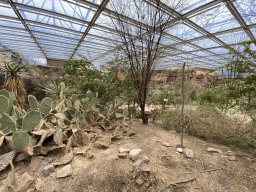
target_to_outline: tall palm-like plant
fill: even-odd
[[[18,73],[23,72],[26,68],[26,66],[22,64],[21,59],[12,59],[12,60],[6,63],[5,61],[5,66],[4,71],[6,75],[6,77],[3,88],[10,92],[14,92],[17,100],[18,101],[17,106],[18,107],[23,108],[26,102],[26,93],[25,84],[22,79],[18,74]]]

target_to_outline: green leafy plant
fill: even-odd
[[[256,51],[252,50],[251,47],[252,45],[256,45],[256,40],[251,41],[246,41],[241,44],[242,51],[239,51],[233,48],[228,46],[231,56],[232,54],[232,59],[229,63],[225,65],[225,68],[229,73],[233,79],[227,82],[226,81],[227,87],[227,96],[234,102],[232,107],[237,106],[243,111],[249,115],[253,121],[256,121],[256,74],[255,76],[256,70]]]
[[[45,82],[44,81],[44,86],[43,86],[39,89],[45,92],[53,95],[53,100],[55,100],[55,101],[60,99],[63,95],[64,94],[68,91],[69,87],[70,86],[66,86],[64,82],[61,82],[55,81],[51,78],[50,77],[50,81],[49,83]],[[62,88],[63,86],[63,90]]]

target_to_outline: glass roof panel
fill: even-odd
[[[230,52],[226,49],[224,48],[217,48],[215,49],[210,49],[209,51],[213,52],[217,54],[226,54]]]
[[[239,27],[241,26],[239,24],[234,17],[223,3],[222,2],[221,6],[203,13],[195,16],[191,18],[191,22],[192,21],[196,23],[200,26],[204,28],[206,30],[212,33],[216,33],[217,32],[234,28]]]
[[[11,36],[16,36],[27,37],[31,38],[29,34],[27,32],[19,31],[10,29],[2,28],[0,25],[0,34],[3,34],[1,35],[5,34]]]
[[[217,36],[219,39],[223,41],[227,44],[232,44],[241,43],[242,41],[246,41],[250,40],[249,36],[243,31],[238,31],[240,32],[236,32],[232,33],[219,36]]]
[[[168,0],[160,0],[164,3],[170,7],[177,10],[179,13],[183,14],[207,3],[213,0],[197,0],[181,1],[173,1],[175,2]]]
[[[252,29],[251,30],[251,31],[255,37],[256,35],[256,28]]]
[[[180,23],[181,24],[178,24],[172,27],[166,31],[168,33],[175,36],[180,38],[184,40],[186,40],[202,36],[200,33],[189,27],[185,25]]]
[[[77,4],[71,2],[58,0],[53,0],[49,1],[43,0],[24,0],[13,0],[16,2],[31,6],[58,13],[76,18],[86,21],[90,21],[92,18],[94,13],[92,12],[94,11],[89,10],[77,5]],[[28,6],[27,8],[23,6],[22,7],[22,8],[28,11],[31,10]]]
[[[236,0],[238,1],[234,1],[234,5],[236,6],[240,13],[243,17],[248,25],[255,24],[256,22],[256,1],[252,0]]]
[[[45,27],[37,25],[30,25],[30,23],[28,23],[29,25],[30,30],[35,31],[48,33],[57,35],[66,36],[67,38],[72,37],[70,38],[75,38],[80,39],[81,37],[81,33],[75,33],[75,31],[72,33],[68,31],[65,31],[65,29],[59,30],[56,28],[53,27],[55,26],[49,27]]]
[[[209,56],[209,54],[205,52],[201,51],[197,51],[199,52],[194,52],[192,53],[198,56]]]
[[[175,20],[163,36],[159,47],[164,53],[161,57],[161,62],[157,62],[167,66],[170,62],[174,65],[185,60],[202,66],[204,62],[207,66],[211,66],[225,62],[225,58],[229,58],[228,51],[209,38],[211,34],[206,34],[202,28],[211,33],[213,33],[229,30],[216,37],[227,44],[236,44],[246,40],[250,40],[249,36],[242,29],[238,32],[232,32],[232,28],[241,27],[233,15],[226,6],[224,2],[218,1],[217,4],[212,0],[203,0],[175,1],[161,0],[161,2],[166,4],[167,8],[173,8],[177,12],[173,12],[174,17],[180,16],[193,10],[193,13],[188,15],[189,21],[185,20],[181,22]],[[62,59],[69,59],[92,19],[103,0],[13,0],[16,7],[19,12],[32,33],[49,58]],[[93,59],[100,58],[96,62],[101,64],[113,58],[111,51],[117,46],[122,45],[121,39],[114,29],[111,17],[115,17],[112,12],[105,9],[99,16],[92,28],[86,36],[78,49],[77,53],[81,53]],[[34,55],[37,57],[44,57],[43,53],[23,25],[9,4],[8,0],[0,0],[0,42],[9,48],[14,50],[23,55]],[[123,14],[122,19],[128,22],[129,31],[134,37],[137,36],[138,28],[135,23],[142,22],[146,25],[148,21],[147,8],[152,5],[153,0],[143,0],[141,4],[137,4],[141,12],[138,17],[135,13],[135,4],[130,0],[110,0],[107,5],[108,9],[115,10],[115,6],[122,9],[117,11]],[[256,22],[256,0],[237,0],[232,2],[246,22],[254,36],[256,36],[256,27],[252,27]],[[213,7],[205,6],[208,8],[200,7],[210,2]],[[121,3],[128,3],[122,7]],[[234,47],[239,50],[239,45]],[[202,48],[208,48],[204,52]],[[73,58],[79,58],[76,54]],[[213,53],[221,55],[218,57]],[[198,13],[194,9],[200,10]],[[142,48],[138,45],[137,49]],[[255,45],[252,49],[256,49]]]
[[[122,2],[121,4],[119,0],[110,0],[106,7],[107,8],[111,10],[120,14],[124,15],[124,16],[140,22],[150,26],[152,25],[152,20],[153,14],[152,15],[146,13],[153,13],[153,7],[154,6],[150,6],[147,2],[143,1],[136,1],[136,3],[133,2],[135,1],[126,0],[122,0]],[[163,17],[170,17],[163,13],[161,13]]]
[[[19,21],[13,20],[9,20],[1,18],[1,15],[0,17],[0,25],[12,27],[16,27],[19,28],[24,29],[24,27]]]
[[[204,40],[200,40],[192,43],[194,44],[201,47],[206,48],[215,47],[220,45],[214,41],[210,39],[202,39]]]
[[[79,31],[85,31],[86,27],[86,26],[73,23],[65,19],[64,21],[62,18],[58,19],[57,17],[53,17],[44,15],[40,15],[33,13],[22,11],[19,12],[24,15],[23,18],[29,18],[29,20],[33,21],[40,22],[52,25],[57,26],[74,30]]]
[[[16,14],[15,13],[11,8],[5,7],[0,7],[0,11],[1,15],[9,16],[12,17],[16,17],[17,18]]]

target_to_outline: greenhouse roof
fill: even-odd
[[[75,59],[79,58],[79,54],[85,55],[93,60],[95,65],[100,65],[105,63],[113,58],[112,52],[123,43],[115,30],[110,24],[111,20],[117,14],[110,6],[111,2],[119,0],[0,0],[0,45],[5,48],[18,53],[24,57],[62,60]],[[157,63],[159,69],[169,68],[181,62],[187,62],[191,65],[197,67],[213,68],[225,64],[229,58],[228,50],[222,46],[230,45],[235,48],[243,41],[254,40],[256,35],[256,0],[177,0],[161,0],[160,6],[162,11],[169,15],[173,18],[168,26],[169,27],[164,34],[161,44],[162,47],[168,47]],[[124,21],[136,27],[138,23],[133,15],[119,15]],[[157,0],[144,0],[144,2],[153,6]],[[175,6],[175,2],[179,2],[181,6]]]

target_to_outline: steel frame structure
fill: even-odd
[[[93,52],[93,61],[100,61],[105,57],[112,54],[118,47],[122,46],[122,42],[117,37],[117,31],[104,23],[100,23],[103,18],[110,18],[115,19],[117,15],[126,23],[133,26],[147,26],[132,18],[115,12],[108,6],[110,0],[100,0],[101,4],[96,4],[94,0],[60,0],[59,3],[63,11],[58,11],[60,7],[54,7],[54,1],[51,9],[44,7],[45,0],[33,0],[29,1],[11,0],[0,0],[0,46],[11,51],[21,53],[25,56],[30,56],[29,50],[34,56],[42,56],[46,59],[60,59],[62,54],[64,59],[68,59],[77,58],[75,54],[78,53],[82,54],[88,50]],[[198,34],[196,37],[188,39],[166,32],[164,33],[163,37],[174,42],[167,45],[161,44],[160,50],[171,50],[166,52],[159,59],[158,68],[167,68],[172,66],[179,61],[185,60],[211,68],[216,66],[225,64],[229,58],[226,54],[213,52],[214,48],[223,50],[223,46],[235,46],[240,44],[236,42],[226,43],[221,36],[237,33],[245,33],[249,40],[255,40],[256,30],[256,23],[248,23],[244,16],[244,14],[236,4],[236,0],[214,0],[210,1],[204,0],[200,2],[208,1],[184,13],[175,9],[160,1],[160,10],[174,18],[166,24],[170,31],[180,24],[184,25],[188,30]],[[192,20],[196,17],[217,9],[224,5],[238,25],[228,29],[219,31],[212,33],[203,26]],[[208,46],[198,45],[195,43],[206,40],[213,42],[214,46]],[[159,0],[142,0],[153,7]],[[5,10],[8,9],[13,14],[2,14],[1,9]],[[24,55],[25,50],[19,52],[19,48],[23,49],[27,47],[28,53]],[[38,1],[43,5],[37,6],[33,3]],[[69,15],[67,12],[68,8],[73,10]],[[188,51],[184,50],[184,47],[192,48]],[[34,19],[29,15],[36,15],[38,16]],[[86,16],[83,16],[85,10],[87,11]],[[200,52],[206,55],[199,55]]]

